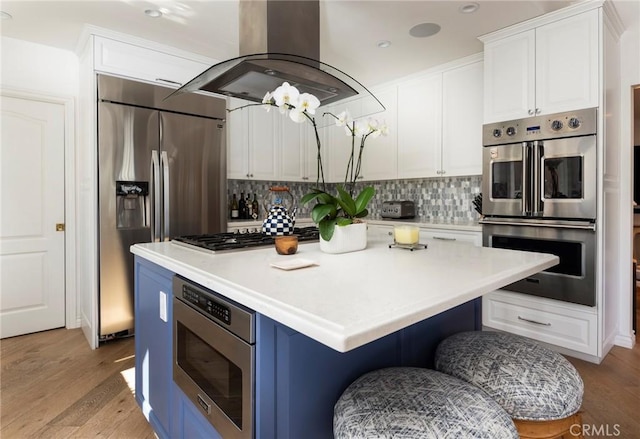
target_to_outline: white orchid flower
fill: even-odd
[[[375,138],[379,136],[381,134],[379,128],[379,124],[377,120],[372,118],[368,118],[366,122],[365,134],[368,134],[371,138]]]
[[[305,121],[307,119],[305,115],[303,110],[299,108],[294,108],[296,109],[292,109],[289,111],[289,115],[290,119],[297,123],[301,123]]]
[[[299,95],[297,104],[296,108],[306,112],[311,115],[315,114],[316,109],[320,106],[320,102],[318,98],[311,94],[307,93],[303,93]]]
[[[296,87],[292,86],[287,82],[285,82],[274,91],[272,96],[275,101],[275,103],[280,109],[282,114],[288,108],[297,106],[300,93]]]
[[[336,123],[336,126],[345,126],[349,124],[350,125],[352,121],[349,113],[347,109],[341,113],[337,115]],[[348,132],[350,136],[350,131],[348,131]]]
[[[263,105],[264,103],[263,108],[268,112],[269,112],[271,108],[273,99],[272,94],[269,92],[267,92],[263,98],[262,101]]]
[[[369,132],[368,129],[368,124],[366,121],[358,120],[354,122],[351,122],[350,126],[352,127],[354,136],[360,138],[367,134]],[[352,134],[350,130],[349,130],[347,134],[350,135]]]
[[[386,136],[387,136],[389,132],[389,128],[385,121],[383,121],[379,126],[378,128],[381,135]]]

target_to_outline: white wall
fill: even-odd
[[[620,111],[621,119],[620,123],[621,161],[621,200],[629,200],[621,205],[620,240],[622,244],[620,250],[620,257],[622,261],[631,260],[632,254],[631,240],[633,223],[632,203],[633,195],[633,161],[632,150],[634,142],[633,131],[633,87],[640,84],[640,2],[623,0],[617,0],[613,2],[625,27],[625,31],[622,35],[620,41],[621,64],[620,69],[621,84]],[[634,343],[635,339],[632,329],[632,298],[633,286],[630,276],[631,262],[628,264],[622,264],[619,271],[622,292],[628,291],[628,295],[623,294],[620,302],[618,331],[619,335],[616,340],[616,344],[628,347]]]
[[[80,327],[79,302],[76,291],[76,241],[75,237],[76,225],[75,205],[77,184],[75,180],[76,126],[79,70],[78,72],[78,58],[73,52],[2,36],[0,40],[0,89],[17,93],[21,96],[64,104],[65,112],[65,268],[66,316],[66,328]]]
[[[78,58],[73,52],[2,36],[1,43],[1,65],[0,86],[7,88],[19,89],[57,96],[69,96],[78,97]]]

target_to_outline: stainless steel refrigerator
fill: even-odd
[[[134,323],[133,295],[134,267],[130,246],[135,243],[170,240],[174,236],[222,232],[226,230],[226,156],[224,122],[226,103],[224,99],[198,94],[187,94],[164,100],[172,91],[168,88],[98,74],[98,133],[99,229],[99,339],[104,340],[133,333]]]

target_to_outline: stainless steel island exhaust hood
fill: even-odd
[[[372,112],[383,111],[384,107],[365,87],[352,77],[336,68],[319,61],[320,53],[320,6],[318,0],[289,1],[285,0],[241,0],[239,4],[239,15],[240,41],[239,52],[241,56],[216,64],[174,92],[171,96],[201,90],[261,103],[266,92],[272,91],[285,81],[298,88],[301,93],[312,93],[324,105],[358,95],[369,98],[379,109]]]

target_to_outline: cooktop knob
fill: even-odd
[[[563,122],[559,120],[553,120],[551,123],[551,127],[554,131],[558,131],[562,129],[563,127]]]
[[[502,130],[500,129],[494,129],[493,132],[493,136],[494,138],[498,138],[502,136]]]
[[[568,122],[568,126],[573,129],[580,127],[581,123],[579,119],[575,117],[572,117]]]
[[[506,134],[509,136],[514,136],[516,133],[516,128],[514,127],[508,127],[506,130]]]

